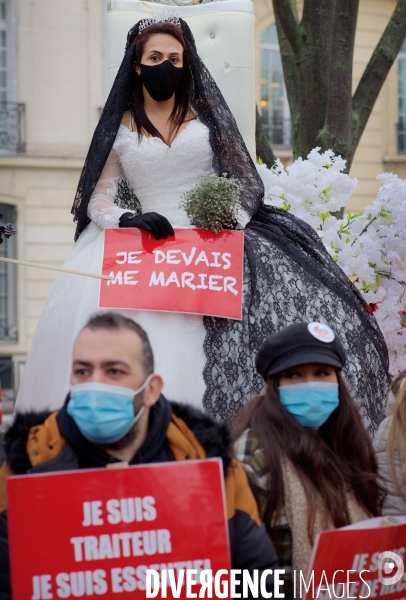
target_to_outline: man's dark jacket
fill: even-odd
[[[241,465],[233,458],[229,436],[226,426],[214,423],[208,416],[190,407],[169,402],[162,396],[150,412],[148,433],[144,442],[131,461],[130,465],[166,462],[178,460],[219,457],[223,461],[232,569],[256,570],[275,569],[277,565],[276,554],[263,526],[260,522],[256,504],[248,485],[247,479]],[[69,399],[58,413],[36,413],[18,414],[5,436],[6,462],[0,471],[0,600],[11,600],[9,565],[5,482],[8,475],[17,474],[44,473],[89,468],[105,467],[109,463],[119,461],[83,437],[73,420],[65,410]],[[272,585],[273,577],[267,577],[268,588]]]

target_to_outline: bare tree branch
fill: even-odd
[[[300,27],[300,32],[302,40],[302,46],[303,50],[301,58],[306,60],[306,56],[311,57],[313,68],[317,73],[319,83],[324,87],[328,82],[328,75],[333,42],[334,39],[333,34],[337,11],[337,6],[342,0],[304,0],[303,12]]]
[[[282,12],[280,0],[273,0],[275,16],[286,87],[292,122],[292,141],[294,157],[305,156],[315,145],[317,135],[325,125],[328,91],[330,59],[332,52],[332,35],[336,5],[341,0],[304,0],[303,15],[299,25],[297,13],[297,0],[289,0],[291,11],[285,2]],[[295,52],[292,46],[292,30],[296,32],[299,42],[299,53]],[[286,24],[287,20],[290,26]]]
[[[333,143],[335,153],[345,155],[351,145],[351,129],[352,121],[351,117],[352,101],[352,77],[353,57],[359,0],[341,0],[335,4],[335,13],[332,34],[334,45],[330,61],[326,116],[325,124],[318,136],[318,142],[324,150]]]
[[[404,40],[406,35],[406,0],[398,0],[396,7],[388,24],[382,35],[380,40],[364,72],[355,92],[352,103],[352,116],[353,120],[352,133],[352,148],[354,153],[380,91],[390,69],[394,62]]]
[[[296,0],[273,0],[273,5],[275,16],[278,20],[288,40],[294,54],[298,57],[300,50],[300,45],[299,24],[294,9],[295,3],[293,7],[291,2]]]
[[[290,65],[289,85],[285,74],[285,79],[290,107],[294,105],[298,106],[297,112],[292,112],[292,132],[294,157],[306,156],[315,145],[318,132],[322,130],[325,124],[327,104],[329,75],[330,59],[332,52],[332,35],[336,6],[339,0],[304,0],[303,12],[301,21],[298,29],[300,38],[300,53],[298,57],[295,56],[294,67]],[[282,54],[284,70],[288,61]],[[275,5],[279,0],[274,0]]]

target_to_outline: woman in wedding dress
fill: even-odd
[[[170,399],[202,407],[218,420],[230,420],[244,401],[260,391],[262,383],[254,368],[254,357],[263,340],[271,333],[297,321],[324,321],[338,332],[346,348],[348,359],[344,375],[360,406],[366,425],[373,431],[382,418],[388,379],[386,346],[375,320],[366,310],[363,299],[325,250],[316,233],[309,226],[286,212],[264,205],[262,182],[245,146],[234,119],[217,86],[197,54],[192,33],[183,19],[155,14],[134,25],[128,36],[125,55],[93,138],[81,177],[72,210],[77,225],[76,244],[64,267],[100,273],[103,248],[103,229],[107,227],[137,227],[147,230],[158,239],[171,235],[174,227],[189,227],[191,222],[179,204],[182,195],[196,184],[204,174],[224,173],[239,180],[241,186],[240,207],[235,214],[235,228],[244,229],[245,248],[243,317],[241,321],[179,314],[142,311],[120,311],[137,321],[149,334],[156,361],[155,370],[164,377],[164,394]],[[18,411],[59,409],[69,389],[71,350],[77,333],[98,306],[99,280],[67,274],[60,274],[55,282],[38,325],[24,372],[16,405]]]

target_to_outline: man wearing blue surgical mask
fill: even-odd
[[[163,380],[154,370],[153,354],[146,332],[132,320],[116,313],[106,312],[93,316],[78,336],[74,345],[70,392],[61,411],[50,414],[17,414],[6,436],[6,463],[0,470],[0,600],[11,600],[9,572],[5,480],[11,474],[32,474],[88,468],[103,468],[112,463],[125,462],[131,465],[219,457],[223,460],[226,481],[225,490],[228,515],[231,562],[233,568],[254,570],[275,569],[277,563],[274,549],[258,516],[258,512],[242,466],[233,458],[226,429],[195,409],[168,401],[162,396]],[[267,591],[273,591],[273,578],[270,574],[267,578]]]
[[[110,320],[102,315],[95,318],[79,334],[74,345],[70,397],[66,412],[72,419],[84,438],[102,448],[117,460],[130,462],[147,439],[150,410],[159,400],[163,386],[163,381],[161,376],[153,372],[154,365],[152,352],[145,332],[133,320],[125,320],[125,328],[106,327]],[[68,426],[69,419],[65,418]]]

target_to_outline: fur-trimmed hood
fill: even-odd
[[[229,432],[227,426],[223,424],[215,423],[209,416],[194,408],[183,404],[172,402],[168,403],[162,395],[158,403],[169,404],[171,412],[185,423],[194,434],[204,449],[208,458],[218,457],[222,459],[225,473],[227,473],[232,460],[232,446]],[[12,424],[5,435],[5,444],[6,462],[15,474],[24,474],[33,466],[27,453],[27,440],[31,428],[42,424],[53,413],[44,411],[39,413],[32,412],[28,413],[16,413]]]
[[[225,473],[227,472],[231,464],[233,453],[233,448],[231,440],[231,436],[227,425],[214,422],[211,417],[201,411],[187,405],[173,402],[170,402],[173,412],[178,418],[182,419],[193,432],[205,450],[208,458],[212,458],[217,457],[222,459]]]
[[[48,411],[41,412],[15,413],[13,422],[5,434],[4,440],[6,460],[14,474],[23,474],[27,472],[31,466],[31,463],[26,450],[27,439],[31,428],[42,424],[52,413]]]

